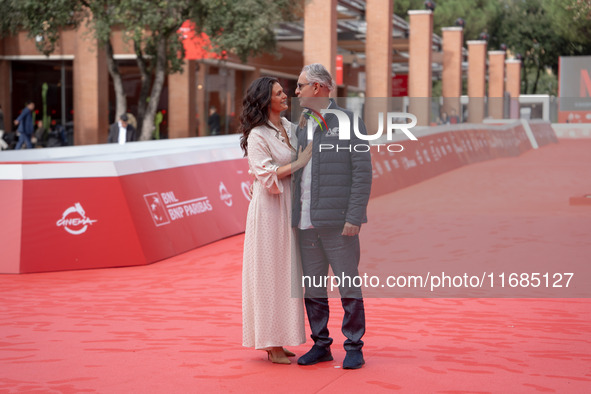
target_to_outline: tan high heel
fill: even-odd
[[[285,348],[283,348],[283,350],[286,356],[289,357],[295,357],[296,355],[296,354],[292,352]]]
[[[263,349],[267,352],[268,356],[268,360],[272,362],[272,363],[283,364],[291,364],[291,361],[287,358],[285,353],[281,347],[275,347],[268,349]]]

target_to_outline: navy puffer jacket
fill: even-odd
[[[324,118],[328,127],[316,127],[314,131],[311,176],[311,222],[314,227],[342,227],[346,222],[359,226],[367,221],[366,210],[371,189],[372,175],[371,155],[366,147],[370,142],[359,139],[352,130],[353,120],[353,112],[337,106],[332,100],[329,109],[337,109],[347,114],[351,125],[351,136],[350,140],[339,139],[339,122],[337,116],[333,114],[326,114]],[[301,215],[301,180],[303,168],[293,175],[292,225],[298,228]],[[297,131],[298,146],[306,147],[308,142],[305,128],[299,127]],[[366,127],[360,118],[359,123],[359,130],[366,135]],[[354,149],[357,144],[357,151]]]

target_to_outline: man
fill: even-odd
[[[456,124],[460,123],[459,120],[460,120],[458,115],[457,114],[455,109],[453,107],[451,110],[451,114],[449,120],[450,122],[448,123],[452,124]]]
[[[39,120],[37,122],[37,127],[35,131],[34,136],[32,140],[36,147],[44,147],[46,146],[48,131],[44,128],[43,123],[43,121]]]
[[[33,120],[32,116],[35,105],[32,101],[27,101],[24,108],[21,113],[14,122],[15,125],[18,125],[17,131],[19,135],[18,143],[15,148],[17,150],[21,149],[22,145],[25,144],[27,149],[33,148],[31,140],[34,130]]]
[[[119,121],[114,123],[110,126],[109,130],[108,143],[114,143],[125,144],[126,142],[135,141],[135,129],[132,125],[128,123],[129,120],[127,114],[123,114],[119,117]]]
[[[296,92],[302,107],[306,108],[312,118],[320,119],[320,124],[314,123],[313,139],[309,142],[307,126],[300,125],[297,131],[298,145],[304,147],[313,142],[312,158],[303,169],[294,174],[293,225],[298,227],[305,294],[305,304],[314,343],[312,349],[297,360],[299,365],[312,365],[320,362],[333,360],[330,348],[332,343],[327,326],[329,317],[329,309],[326,287],[315,287],[314,283],[328,275],[328,267],[331,266],[334,274],[339,277],[343,275],[353,278],[357,276],[360,257],[359,231],[362,223],[367,222],[366,210],[371,188],[372,175],[371,156],[369,152],[357,152],[352,146],[367,143],[357,137],[351,129],[351,140],[339,139],[339,121],[335,114],[325,114],[322,119],[318,117],[323,109],[339,110],[346,114],[353,126],[353,113],[339,107],[329,96],[335,85],[331,75],[321,64],[312,64],[304,67],[299,77]],[[365,315],[361,289],[353,286],[341,286],[339,290],[344,311],[342,330],[347,339],[344,344],[346,355],[343,364],[344,369],[358,369],[365,363],[362,352],[363,343],[361,339],[365,332]],[[365,125],[359,119],[359,130],[365,134]],[[317,277],[315,282],[305,279]]]

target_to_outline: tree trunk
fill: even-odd
[[[106,49],[107,55],[106,59],[109,73],[112,79],[114,84],[114,88],[116,99],[116,106],[115,121],[117,121],[122,114],[126,113],[127,107],[127,99],[124,91],[123,86],[121,75],[117,64],[114,58],[114,53],[110,37],[106,43]]]
[[[166,74],[167,60],[167,36],[160,36],[157,46],[157,53],[154,83],[153,81],[150,97],[143,120],[141,136],[141,140],[151,140],[155,128],[154,121],[155,116]]]

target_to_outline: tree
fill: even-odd
[[[434,33],[441,35],[441,27],[447,27],[454,26],[457,19],[461,18],[465,21],[464,34],[464,40],[477,40],[481,32],[486,31],[490,31],[491,27],[496,21],[501,10],[501,0],[440,0],[435,2],[436,6],[433,13]],[[394,5],[394,10],[396,14],[408,19],[408,10],[420,10],[425,9],[424,0],[395,0]]]
[[[539,93],[538,86],[541,75],[547,68],[551,68],[556,75],[559,56],[564,53],[568,43],[561,37],[556,34],[552,28],[552,17],[542,6],[542,0],[505,0],[500,24],[496,34],[499,43],[504,43],[512,53],[522,55],[522,91],[526,94],[532,94]],[[533,81],[527,77],[533,75]]]
[[[0,8],[6,11],[0,23],[0,37],[7,35],[15,34],[19,29],[27,31],[30,38],[35,40],[36,46],[40,52],[48,56],[55,50],[55,46],[64,28],[77,28],[82,22],[90,25],[94,36],[101,47],[105,47],[107,54],[107,64],[110,75],[113,80],[116,97],[116,117],[126,112],[127,104],[120,73],[113,55],[113,49],[111,41],[111,32],[113,27],[119,23],[117,16],[112,14],[113,8],[118,2],[111,0],[95,0],[91,1],[81,0],[54,0],[41,2],[34,0],[0,0]]]
[[[568,44],[565,54],[591,55],[591,0],[543,0],[543,5],[546,12],[551,16],[552,28],[555,32],[566,40]]]
[[[464,41],[478,39],[481,32],[491,32],[499,19],[501,11],[501,0],[438,0],[433,14],[434,34],[442,35],[441,28],[455,26],[456,20],[461,17],[464,21],[464,29],[463,31]],[[408,20],[408,11],[425,9],[425,0],[394,0],[394,13]],[[441,85],[440,81],[434,81],[432,89],[432,95],[436,97],[441,94]],[[467,84],[463,84],[465,90]]]
[[[181,72],[184,59],[184,50],[179,32],[180,25],[186,20],[193,21],[198,33],[204,32],[210,37],[213,50],[218,53],[233,52],[244,62],[248,56],[256,55],[275,48],[274,24],[290,18],[301,5],[301,1],[279,0],[125,0],[118,1],[110,0],[87,1],[83,0],[48,0],[44,2],[33,0],[0,0],[1,10],[7,10],[0,23],[0,34],[13,33],[19,28],[29,31],[29,37],[35,37],[41,34],[45,38],[36,45],[46,55],[52,53],[61,29],[66,26],[77,26],[81,23],[88,23],[99,43],[106,46],[109,70],[116,85],[118,72],[110,43],[111,32],[115,26],[120,26],[133,45],[142,77],[142,97],[138,105],[144,116],[138,113],[138,123],[141,127],[140,140],[150,139],[154,130],[154,119],[166,74]],[[118,112],[125,107],[122,87],[120,93],[116,87]],[[5,19],[19,20],[18,25]]]
[[[106,51],[106,58],[108,70],[113,82],[116,100],[116,104],[115,119],[119,119],[119,116],[127,112],[127,98],[123,87],[123,83],[117,62],[114,58],[114,52],[112,42],[112,29],[120,23],[119,17],[115,12],[116,7],[119,2],[116,0],[85,0],[80,2],[86,11],[87,9],[92,18],[87,20],[93,29],[94,35],[100,46],[104,47]]]
[[[420,10],[424,9],[424,0],[394,0],[394,13],[408,20],[408,10]]]
[[[41,2],[33,0],[0,0],[0,8],[2,11],[2,16],[0,19],[0,37],[14,34],[20,30],[27,30],[30,38],[35,40],[36,45],[39,50],[47,56],[52,53],[59,38],[61,29],[76,24],[78,19],[77,9],[72,7],[74,2],[70,0],[54,0],[45,2]]]

